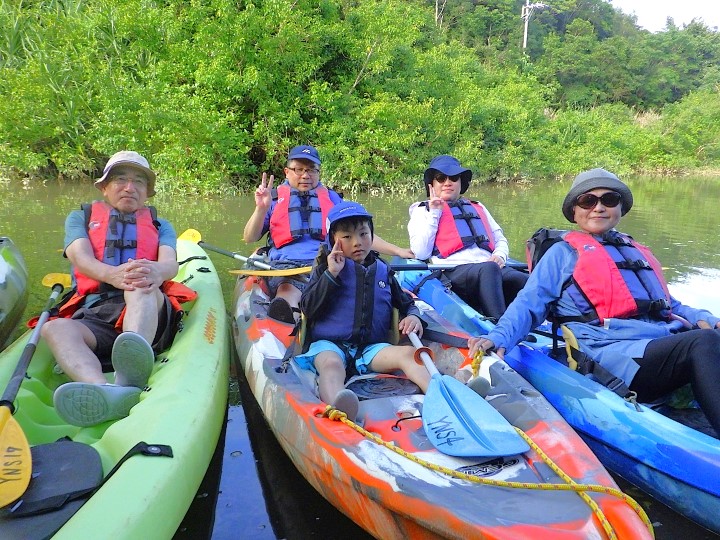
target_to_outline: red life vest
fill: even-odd
[[[492,253],[495,246],[493,234],[484,207],[478,202],[462,198],[452,203],[444,202],[435,240],[433,254],[444,258],[469,246],[475,245]]]
[[[567,291],[580,311],[585,321],[597,321],[601,326],[606,318],[629,318],[640,315],[654,315],[661,318],[668,318],[670,314],[670,294],[659,262],[648,248],[634,241],[631,237],[611,231],[610,237],[601,243],[589,234],[576,231],[571,231],[562,238],[578,252],[578,260],[573,273],[572,282]]]
[[[153,209],[144,206],[132,214],[122,214],[104,201],[96,201],[91,204],[89,219],[86,220],[89,238],[96,259],[110,265],[117,266],[126,262],[131,258],[157,261],[159,245],[159,233],[155,218]],[[83,295],[100,291],[101,283],[81,273],[78,269],[73,269],[74,274],[77,285],[78,294]]]
[[[160,290],[167,296],[174,311],[178,312],[183,310],[182,303],[191,301],[197,298],[197,292],[182,283],[169,280],[163,283]],[[70,318],[79,308],[83,306],[86,297],[75,292],[67,301],[62,301],[61,305],[54,308],[49,319],[61,318]],[[115,329],[121,332],[126,309],[125,306],[115,324]],[[26,323],[29,328],[34,328],[39,320],[39,316],[35,316]]]
[[[304,192],[298,190],[285,183],[278,186],[274,197],[276,201],[270,221],[270,239],[274,248],[280,248],[299,239],[306,234],[317,240],[323,241],[327,235],[326,224],[327,215],[334,205],[330,197],[329,190],[320,184],[314,189]],[[304,197],[307,205],[302,204]]]

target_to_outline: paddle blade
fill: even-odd
[[[42,284],[47,287],[52,287],[58,284],[62,285],[64,289],[65,288],[69,288],[72,284],[72,279],[70,274],[64,273],[49,273],[44,276],[42,280]]]
[[[10,409],[6,406],[0,406],[0,458],[2,462],[0,469],[0,507],[4,507],[21,497],[28,487],[31,477],[31,452],[26,438],[20,426],[12,416]]]
[[[424,429],[433,446],[445,454],[461,457],[507,456],[523,453],[529,450],[529,446],[519,435],[508,421],[484,399],[457,380],[449,376],[436,374],[432,378],[424,400],[422,415]]]
[[[194,229],[188,229],[182,233],[178,238],[180,240],[185,240],[197,243],[202,239],[200,232]]]

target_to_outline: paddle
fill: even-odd
[[[20,426],[12,416],[15,408],[13,403],[16,397],[40,338],[40,330],[49,317],[51,308],[64,288],[70,285],[68,274],[49,274],[42,279],[45,286],[52,282],[52,292],[40,317],[23,351],[13,374],[0,400],[0,457],[4,466],[0,470],[0,507],[5,506],[19,498],[26,490],[30,482],[32,469],[32,462],[29,444]]]
[[[405,259],[395,256],[392,260],[390,264],[391,269],[395,271],[439,270],[447,270],[456,268],[459,265],[451,263],[427,263],[413,259]],[[506,266],[523,271],[527,271],[527,264],[513,259],[508,259],[506,262]]]
[[[529,450],[529,446],[519,435],[511,424],[483,398],[454,378],[439,373],[429,354],[429,349],[425,347],[415,333],[410,333],[409,338],[417,350],[416,354],[421,360],[432,377],[425,396],[422,413],[423,426],[428,437],[435,448],[448,455],[464,457],[507,456],[523,453]]]
[[[256,266],[262,270],[243,269],[241,270],[230,270],[231,274],[270,276],[285,276],[303,274],[311,271],[313,267],[309,266],[296,268],[277,269],[269,264],[211,245],[202,240],[201,233],[194,229],[188,229],[182,233],[178,239],[191,241],[196,243],[205,249],[227,256],[242,262]],[[307,280],[307,276],[301,276],[301,279]]]

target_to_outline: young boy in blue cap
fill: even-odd
[[[373,243],[373,226],[372,217],[361,204],[349,201],[338,204],[329,212],[327,222],[328,238],[317,257],[310,282],[302,293],[300,306],[308,321],[306,343],[311,343],[306,353],[295,357],[300,366],[318,373],[319,398],[346,413],[351,420],[355,419],[359,406],[358,398],[351,390],[345,389],[346,367],[361,374],[371,371],[385,373],[401,370],[425,392],[431,379],[425,367],[414,360],[414,346],[394,346],[386,342],[392,318],[392,309],[397,308],[400,314],[399,331],[404,335],[414,332],[421,336],[423,328],[419,311],[410,296],[402,290],[389,267],[371,248]]]

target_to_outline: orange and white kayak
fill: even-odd
[[[286,349],[294,350],[293,326],[267,317],[269,298],[260,277],[240,277],[236,285],[233,317],[238,371],[243,373],[273,433],[298,470],[323,497],[376,538],[394,538],[591,539],[595,538],[652,539],[652,528],[640,506],[620,491],[611,477],[587,446],[538,391],[500,359],[484,359],[479,369],[488,373],[492,383],[485,400],[526,440],[529,450],[511,455],[455,456],[439,451],[427,436],[423,423],[423,405],[428,402],[419,389],[403,377],[379,375],[352,380],[347,385],[360,397],[360,410],[355,423],[328,407],[317,396],[314,376],[298,367]],[[433,352],[439,371],[452,374],[467,358],[467,335],[438,315],[429,305],[418,302],[429,325],[423,340]]]

